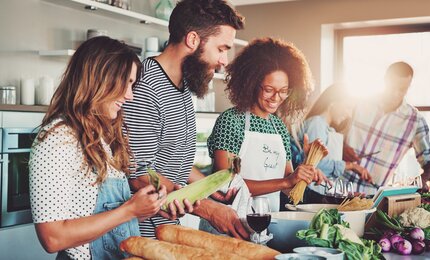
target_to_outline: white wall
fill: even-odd
[[[38,50],[71,49],[75,49],[80,43],[86,39],[86,30],[94,28],[108,30],[108,35],[134,45],[142,46],[147,36],[157,36],[164,40],[168,38],[167,28],[161,26],[140,24],[136,21],[130,22],[100,15],[97,11],[79,10],[56,4],[51,2],[61,3],[65,1],[23,0],[1,0],[0,15],[0,86],[11,85],[19,86],[19,82],[22,77],[28,77],[37,79],[44,74],[54,78],[57,84],[64,70],[69,57],[42,57],[38,55]],[[149,9],[151,5],[147,0],[139,1],[131,1],[134,8],[143,13],[153,15],[153,10]]]

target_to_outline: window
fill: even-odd
[[[337,66],[337,71],[340,77],[346,84],[351,94],[362,97],[373,96],[381,92],[383,87],[383,80],[385,71],[390,64],[397,61],[404,61],[410,64],[414,70],[414,75],[411,87],[408,92],[407,99],[409,103],[419,107],[420,110],[430,111],[430,47],[430,25],[414,25],[416,26],[379,27],[360,29],[341,30],[337,31],[339,50],[337,54],[339,58]]]

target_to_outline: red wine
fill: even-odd
[[[247,217],[247,222],[252,229],[256,232],[259,233],[266,229],[269,225],[271,220],[271,215],[269,214],[261,214],[255,213],[253,214],[248,214]]]

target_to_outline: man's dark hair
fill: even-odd
[[[190,31],[196,31],[201,39],[204,41],[210,36],[219,33],[219,26],[224,25],[230,26],[237,30],[243,29],[244,25],[244,18],[237,12],[224,0],[183,0],[178,3],[171,14],[169,24],[169,34],[170,32],[169,43],[175,44],[181,42]]]
[[[390,65],[387,70],[385,75],[390,77],[396,75],[396,76],[405,77],[409,76],[413,77],[413,72],[414,74],[412,67],[407,63],[402,61],[400,62],[396,62]]]

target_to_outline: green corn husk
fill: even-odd
[[[150,184],[154,186],[155,187],[157,192],[160,190],[160,180],[158,174],[153,170],[149,168],[147,169],[148,173],[149,179]]]
[[[187,186],[178,190],[172,192],[168,194],[166,202],[161,208],[163,211],[169,212],[168,204],[174,201],[175,199],[179,201],[183,208],[184,207],[183,200],[188,199],[192,205],[198,200],[206,198],[219,189],[227,183],[233,179],[233,172],[229,169],[225,169],[212,174]]]

